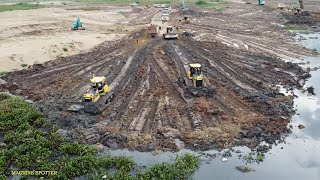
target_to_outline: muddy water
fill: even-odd
[[[207,180],[215,179],[232,180],[254,180],[258,179],[273,180],[282,180],[286,179],[295,180],[299,180],[303,179],[310,180],[320,180],[320,82],[320,70],[313,70],[311,73],[312,77],[307,81],[306,86],[314,86],[316,95],[310,95],[298,90],[293,90],[294,94],[298,96],[295,100],[295,106],[297,113],[293,118],[291,123],[292,127],[292,133],[286,138],[284,143],[273,145],[272,149],[267,153],[263,162],[259,163],[246,163],[243,158],[250,150],[244,147],[237,147],[233,150],[240,150],[241,153],[232,152],[232,157],[228,157],[227,161],[223,162],[221,153],[214,158],[209,156],[201,155],[202,160],[200,168],[194,173],[194,179]],[[181,154],[192,151],[188,150],[183,150],[178,153],[163,153],[154,157],[151,153],[143,153],[134,151],[122,150],[116,150],[107,153],[114,155],[128,155],[133,157],[139,165],[148,165],[160,162],[171,160],[178,154]],[[296,36],[297,42],[308,48],[315,49],[320,53],[320,33],[315,33],[311,34],[299,34]],[[301,61],[303,67],[320,67],[320,57],[309,57]],[[254,168],[255,172],[243,173],[234,168],[240,165],[245,165]],[[299,124],[303,124],[306,128],[302,129],[297,128]],[[208,151],[203,153],[213,154],[218,153],[215,151]],[[242,157],[237,156],[242,155]]]

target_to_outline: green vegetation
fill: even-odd
[[[73,179],[80,176],[86,177],[86,179],[100,179],[105,176],[109,179],[185,179],[189,177],[199,165],[199,159],[193,155],[187,154],[178,157],[171,163],[166,162],[152,166],[143,172],[139,172],[132,158],[123,156],[117,156],[113,157],[109,155],[102,156],[97,154],[96,148],[88,145],[69,142],[60,136],[57,132],[56,128],[50,125],[46,120],[43,114],[36,110],[33,106],[18,98],[9,96],[5,94],[0,94],[0,165],[0,179],[4,179],[11,175],[12,168],[20,170],[57,171],[56,175],[44,176],[44,179]],[[33,178],[40,178],[39,176],[33,175]],[[135,172],[134,176],[131,172]]]
[[[9,72],[4,71],[0,71],[0,77],[4,76]]]
[[[263,153],[258,153],[256,157],[257,162],[258,161],[262,161],[261,162],[264,160],[265,156]]]
[[[287,30],[293,30],[291,31],[298,30],[307,30],[303,27],[299,26],[285,26],[284,28]]]
[[[238,166],[235,168],[241,172],[246,173],[250,172],[255,171],[255,170],[247,166]]]
[[[17,10],[23,10],[36,9],[41,8],[43,7],[37,4],[33,4],[21,3],[16,3],[18,4],[6,5],[0,5],[0,12],[10,11]]]
[[[223,1],[223,0],[215,2],[208,2],[203,0],[199,0],[193,3],[195,4],[195,5],[203,7],[212,8],[219,10],[220,10],[224,9],[227,3],[228,2]]]
[[[22,69],[23,68],[25,68],[29,65],[27,64],[21,64]]]
[[[64,46],[63,51],[67,52],[69,50],[65,47]]]
[[[245,161],[248,163],[258,162],[258,163],[263,161],[265,157],[266,156],[262,153],[258,152],[257,154],[252,152],[251,152],[245,156],[244,157]]]

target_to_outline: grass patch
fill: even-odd
[[[17,4],[9,5],[0,5],[0,12],[10,11],[19,10],[26,10],[35,9],[42,8],[43,6],[36,4],[19,3],[18,3]]]
[[[225,9],[227,2],[226,2],[222,0],[221,0],[217,2],[208,2],[204,0],[198,0],[198,1],[191,3],[194,4],[197,6],[211,8],[219,10],[221,10]]]
[[[301,30],[307,30],[303,27],[299,26],[286,26],[284,27],[286,31],[287,29],[288,31],[291,30],[293,31],[298,30],[296,31]]]
[[[67,52],[68,50],[65,46],[63,49],[64,52]]]
[[[199,158],[189,154],[177,157],[171,164],[166,162],[147,168],[144,172],[140,172],[141,167],[136,165],[131,157],[122,156],[98,155],[96,149],[92,146],[70,142],[60,136],[57,132],[56,128],[48,123],[43,115],[31,105],[20,99],[15,97],[0,93],[0,137],[0,142],[6,144],[0,148],[0,179],[7,179],[11,174],[13,169],[24,170],[28,170],[57,171],[57,174],[42,177],[45,179],[73,179],[82,176],[86,179],[101,179],[102,176],[107,176],[108,179],[185,179],[189,177],[199,165]],[[22,176],[21,179],[36,179],[41,178],[41,175],[33,176]],[[134,175],[130,172],[136,172]]]
[[[24,68],[28,67],[28,64],[21,64],[21,67]]]
[[[264,154],[259,152],[257,153],[249,152],[251,153],[249,153],[245,156],[244,157],[244,158],[247,163],[251,163],[256,162],[258,163],[264,161],[265,157],[265,156]]]
[[[4,76],[9,72],[6,71],[0,71],[0,77]]]

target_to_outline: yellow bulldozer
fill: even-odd
[[[197,63],[193,63],[195,64],[189,64],[189,71],[187,72],[188,78],[192,80],[194,88],[195,87],[202,87],[204,86],[203,79],[202,68],[201,64]]]
[[[191,22],[190,18],[187,16],[182,17],[184,18],[179,19],[179,22],[186,23],[187,24]]]
[[[82,96],[80,102],[69,102],[66,104],[71,104],[68,109],[68,111],[77,112],[82,112],[89,113],[94,115],[99,114],[104,107],[106,107],[102,104],[107,104],[109,103],[113,100],[114,96],[113,92],[110,92],[110,88],[109,87],[105,82],[106,78],[102,76],[98,77],[93,76],[93,78],[89,80],[91,81],[90,86]],[[98,102],[97,102],[100,98],[103,99]],[[100,96],[104,96],[103,98]]]
[[[192,63],[191,65],[190,63],[187,69],[187,77],[184,78],[182,84],[186,86],[184,88],[187,93],[188,94],[192,96],[201,97],[201,96],[212,97],[214,93],[214,89],[211,87],[205,87],[204,84],[204,78],[203,74],[202,65],[198,63]],[[182,79],[180,77],[178,80],[179,84],[180,83]]]
[[[92,77],[94,78],[90,79],[91,83],[91,87],[86,92],[83,96],[83,102],[95,102],[99,100],[100,96],[102,96],[106,94],[109,90],[109,86],[105,84],[105,82],[106,78],[102,76],[103,77]]]

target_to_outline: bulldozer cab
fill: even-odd
[[[99,92],[100,95],[104,95],[109,91],[109,87],[108,84],[107,86],[105,82],[106,78],[102,76],[100,77],[92,77],[94,78],[90,79],[91,83],[91,87],[95,89]]]
[[[202,74],[202,68],[200,64],[196,63],[197,64],[191,64],[189,65],[190,71],[190,77],[197,76],[203,75]]]
[[[173,31],[173,27],[172,26],[168,26],[167,29],[167,33],[172,33]]]
[[[91,79],[90,80],[92,84],[91,86],[95,89],[99,90],[97,91],[102,91],[105,84],[105,77],[94,77]]]
[[[193,83],[193,86],[196,87],[203,87],[204,85],[203,81],[202,68],[201,64],[197,63],[193,63],[195,64],[189,64],[189,68],[188,75],[189,79],[191,79]]]

